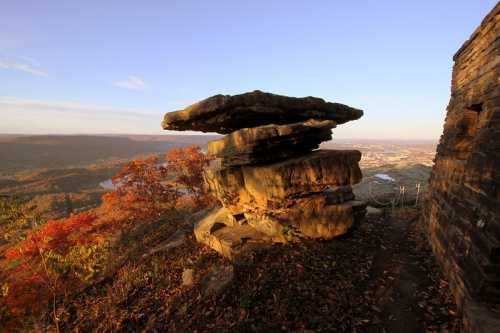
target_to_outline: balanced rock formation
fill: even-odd
[[[454,56],[454,65],[452,78],[451,97],[448,107],[443,133],[438,148],[429,184],[429,195],[425,211],[425,218],[431,245],[450,283],[458,304],[462,308],[466,332],[500,332],[500,314],[493,309],[500,307],[500,80],[500,4],[497,4],[469,39]]]
[[[164,129],[183,130],[198,130],[228,134],[222,138],[209,142],[208,152],[218,158],[205,172],[205,181],[222,205],[196,224],[195,231],[197,240],[210,246],[228,258],[233,258],[244,250],[273,242],[285,242],[296,236],[329,239],[346,233],[364,217],[367,205],[355,200],[351,185],[359,182],[362,177],[359,165],[361,155],[359,151],[316,150],[322,141],[331,140],[331,130],[338,125],[362,117],[362,111],[340,104],[327,102],[315,97],[296,98],[255,91],[250,93],[233,96],[216,95],[180,111],[167,113],[162,124]]]

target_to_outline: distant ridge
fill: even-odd
[[[80,167],[107,160],[131,158],[135,156],[154,153],[163,153],[173,147],[179,147],[191,145],[198,145],[204,148],[209,140],[214,139],[215,135],[132,135],[125,136],[113,135],[0,135],[0,169],[2,174],[14,173],[20,171],[44,168]]]

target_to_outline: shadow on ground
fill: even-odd
[[[189,235],[184,244],[166,253],[157,252],[152,256],[126,265],[150,277],[128,281],[128,289],[117,296],[116,290],[124,285],[124,277],[117,277],[95,287],[94,291],[72,301],[74,309],[61,316],[63,328],[82,331],[211,332],[279,332],[459,332],[462,325],[446,283],[440,274],[430,250],[418,227],[419,212],[411,208],[402,208],[384,216],[371,217],[350,235],[331,241],[302,241],[296,244],[276,245],[244,257],[230,269],[231,263],[219,257],[210,250],[200,247]],[[207,285],[217,286],[207,293]]]

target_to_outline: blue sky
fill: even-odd
[[[264,0],[242,1],[130,1],[4,0],[0,7],[0,133],[136,133],[161,134],[160,124],[163,114],[218,93],[235,94],[257,89],[292,96],[314,96],[364,109],[366,115],[358,121],[341,126],[334,131],[334,138],[437,139],[440,135],[450,91],[452,56],[497,2],[493,0],[430,0],[410,1],[382,0],[322,1]]]

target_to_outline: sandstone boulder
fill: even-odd
[[[166,114],[162,123],[163,129],[184,131],[189,130],[208,132],[215,132],[226,134],[244,128],[273,124],[280,125],[306,121],[310,119],[325,120],[332,120],[339,124],[358,119],[363,115],[363,111],[342,104],[327,102],[320,98],[311,97],[295,98],[257,91],[236,95],[216,95],[194,104],[184,109]]]
[[[308,196],[312,193],[320,193],[332,187],[347,186],[357,183],[361,180],[362,176],[358,163],[361,157],[361,152],[352,150],[317,150],[302,156],[271,164],[254,166],[246,166],[226,168],[214,167],[205,171],[205,178],[211,189],[224,206],[234,214],[251,210],[262,209],[275,209],[295,204],[294,200],[304,196]]]
[[[182,285],[185,286],[190,286],[194,284],[194,270],[192,269],[184,269],[182,273]]]
[[[364,202],[351,200],[336,204],[330,204],[325,195],[319,194],[299,200],[296,205],[286,208],[256,211],[249,211],[242,213],[241,224],[227,224],[228,221],[233,219],[233,215],[227,210],[223,208],[218,208],[198,223],[195,228],[195,236],[198,241],[209,246],[228,258],[233,259],[244,251],[261,247],[270,242],[288,242],[290,231],[301,237],[329,239],[345,234],[362,220],[366,212],[366,206]]]
[[[318,148],[321,142],[331,140],[331,129],[335,127],[336,123],[330,120],[323,121],[313,120],[309,121],[285,125],[267,125],[251,128],[247,128],[241,129],[225,136],[221,139],[209,142],[208,147],[208,153],[221,159],[222,166],[253,165],[270,163],[297,156],[303,155],[314,149]]]
[[[234,260],[240,253],[249,251],[250,249],[262,247],[274,240],[246,223],[240,225],[227,222],[232,220],[232,216],[228,211],[223,208],[216,208],[211,213],[201,220],[195,226],[194,233],[197,241],[210,247],[229,259]]]
[[[283,242],[288,240],[287,232],[292,231],[303,237],[313,238],[330,239],[346,233],[353,227],[357,225],[363,218],[366,212],[366,205],[364,202],[352,200],[337,204],[329,204],[324,195],[320,194],[304,198],[291,207],[273,210],[269,210],[259,213],[250,212],[244,214],[247,223],[255,229],[272,238]]]
[[[201,282],[202,295],[205,297],[212,295],[217,295],[224,291],[232,282],[234,279],[234,269],[232,265],[223,265],[217,266],[211,268],[207,275]]]

